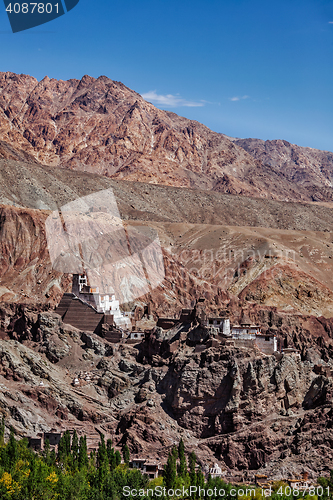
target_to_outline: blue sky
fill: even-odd
[[[64,16],[40,27],[16,34],[12,33],[1,1],[0,28],[0,71],[10,71],[29,74],[41,80],[45,75],[58,79],[81,78],[85,73],[95,77],[105,75],[124,84],[143,95],[157,106],[201,122],[213,130],[235,137],[255,137],[263,139],[284,139],[300,145],[333,151],[333,0],[221,0],[217,1],[181,0],[129,1],[117,0],[80,0],[79,4]]]

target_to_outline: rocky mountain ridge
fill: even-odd
[[[267,153],[263,156],[241,141],[231,141],[225,135],[213,132],[200,123],[180,117],[174,113],[159,110],[121,83],[113,81],[104,76],[95,79],[86,75],[80,80],[59,81],[45,77],[40,83],[33,77],[0,72],[0,141],[0,154],[4,158],[20,160],[28,156],[42,164],[95,173],[118,179],[216,191],[226,193],[288,201],[333,201],[333,191],[331,183],[333,167],[332,152],[310,152],[297,147],[298,157],[306,159],[290,162],[281,168],[283,158],[272,151],[272,160],[266,161]]]
[[[313,194],[313,200],[317,201],[326,200],[326,188],[331,188],[333,179],[332,170],[333,153],[327,151],[323,151],[307,147],[300,147],[283,140],[276,140],[266,141],[255,139],[239,139],[232,141],[247,151],[255,160],[259,160],[264,165],[274,169],[278,169],[281,174],[290,181],[297,184],[318,186],[318,191]]]
[[[214,304],[224,293],[242,296],[244,300],[320,315],[332,316],[333,312],[331,268],[333,260],[332,211],[330,204],[313,204],[288,203],[165,186],[108,179],[102,176],[10,160],[0,160],[0,199],[3,204],[0,210],[0,243],[1,247],[0,272],[0,296],[2,301],[56,304],[64,291],[70,291],[70,277],[52,269],[44,223],[52,210],[58,210],[65,204],[95,192],[107,192],[111,189],[114,194],[123,223],[132,226],[148,226],[157,232],[164,254],[166,281],[155,291],[154,306],[160,314],[173,314],[201,295],[208,295]]]

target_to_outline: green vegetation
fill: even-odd
[[[121,497],[123,486],[130,485],[136,488],[146,488],[150,480],[139,471],[129,468],[126,464],[122,465],[120,453],[115,451],[110,440],[105,444],[105,436],[101,435],[97,453],[92,453],[88,457],[86,436],[78,438],[75,431],[72,437],[68,431],[65,432],[60,441],[57,454],[50,447],[49,443],[46,439],[43,452],[37,453],[28,447],[28,439],[16,440],[12,429],[8,443],[4,445],[3,438],[4,433],[1,426],[0,443],[0,500],[114,500]]]
[[[189,468],[187,468],[184,444],[181,439],[178,447],[173,447],[168,457],[163,476],[150,481],[148,477],[138,470],[129,468],[130,453],[126,444],[122,450],[124,464],[121,463],[121,454],[114,450],[110,438],[105,444],[105,436],[101,434],[97,452],[87,453],[87,441],[85,436],[78,438],[75,431],[72,437],[67,430],[60,440],[57,454],[51,449],[48,440],[44,444],[44,450],[38,453],[29,448],[27,439],[16,440],[12,428],[8,442],[4,444],[4,421],[2,420],[0,428],[0,500],[119,500],[140,498],[155,499],[153,498],[198,499],[208,497],[213,500],[264,500],[268,497],[260,488],[256,489],[245,485],[237,486],[225,483],[222,479],[208,477],[207,482],[201,470],[196,466],[196,456],[193,451],[188,458]],[[270,498],[274,500],[323,500],[329,498],[333,489],[333,472],[330,478],[319,478],[318,483],[321,490],[313,489],[305,494],[301,491],[294,490],[288,495],[288,486],[282,482],[273,483]],[[199,493],[199,488],[211,492],[207,494]],[[154,492],[157,487],[161,490],[158,496]]]

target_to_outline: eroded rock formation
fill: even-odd
[[[297,332],[307,333],[301,354],[264,355],[256,348],[231,347],[223,344],[198,350],[190,339],[193,328],[198,329],[198,325],[183,324],[171,331],[162,333],[159,329],[147,334],[145,340],[139,345],[110,344],[101,338],[63,324],[57,314],[15,305],[1,310],[2,339],[0,345],[1,410],[20,435],[31,435],[53,428],[74,428],[87,433],[91,444],[97,439],[96,430],[102,431],[112,438],[116,447],[127,443],[133,453],[165,458],[172,445],[182,437],[188,451],[195,450],[202,464],[217,461],[234,472],[268,470],[276,479],[308,471],[311,478],[333,467],[333,456],[331,448],[333,417],[332,397],[333,385],[332,339],[333,335],[333,322],[301,317],[297,325],[280,313],[271,311],[271,323],[280,324],[276,331],[289,346],[298,346]],[[306,332],[304,324],[317,321],[317,333]],[[76,376],[80,380],[78,385],[71,384]],[[89,372],[89,378],[79,375]],[[244,310],[238,309],[238,314],[245,314]],[[177,350],[172,347],[177,342]]]

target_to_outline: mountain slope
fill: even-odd
[[[333,208],[328,204],[283,203],[275,201],[228,195],[220,193],[114,180],[93,174],[0,159],[0,245],[1,249],[0,268],[0,300],[7,302],[57,303],[63,291],[70,291],[70,277],[52,269],[45,235],[45,220],[51,212],[70,202],[95,192],[113,191],[121,217],[125,224],[135,226],[147,225],[157,232],[163,249],[166,278],[150,297],[141,297],[140,302],[151,301],[153,310],[160,315],[171,314],[190,303],[195,297],[206,296],[209,303],[221,306],[226,292],[249,302],[275,306],[289,310],[291,306],[296,310],[317,315],[333,316],[333,282],[332,278],[333,260]],[[276,280],[285,274],[284,287]],[[293,267],[292,277],[289,272],[286,266]],[[260,288],[266,288],[266,293],[260,293]],[[116,296],[122,297],[119,289]]]
[[[323,152],[318,157],[318,165],[321,175],[314,176],[307,173],[307,182],[296,182],[293,173],[287,175],[271,164],[251,156],[241,142],[231,140],[222,134],[213,132],[200,123],[180,117],[173,113],[159,110],[122,84],[102,76],[97,79],[85,76],[80,80],[59,81],[45,77],[40,83],[33,77],[0,72],[0,139],[18,151],[28,154],[41,164],[95,173],[118,179],[218,191],[224,193],[291,201],[333,200],[331,181],[333,166],[332,154]]]
[[[287,181],[306,188],[310,193],[312,190],[312,197],[313,201],[322,201],[327,199],[327,195],[332,187],[333,179],[333,153],[310,148],[301,147],[290,143],[284,140],[279,140],[265,141],[257,139],[238,139],[233,142],[247,151],[254,159],[259,161],[265,166],[279,172]]]
[[[194,186],[210,189],[215,179],[225,172],[232,174],[233,169],[240,173],[253,162],[251,156],[228,140],[200,124],[157,109],[132,90],[103,76],[95,79],[85,75],[82,80],[56,81],[46,77],[40,82],[29,76],[3,72],[0,76],[0,137],[33,155],[39,162],[49,165],[59,165],[67,168],[88,171],[109,176],[180,186]]]

